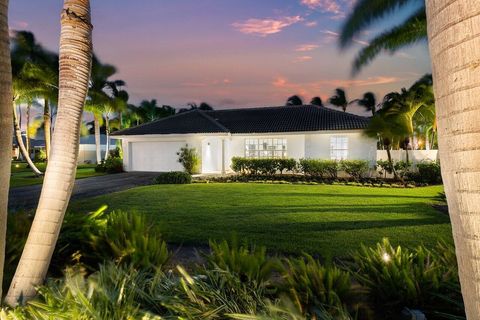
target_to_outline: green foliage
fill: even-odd
[[[422,182],[432,184],[441,184],[442,182],[441,170],[440,163],[438,162],[425,162],[417,163],[418,177],[421,183]]]
[[[178,172],[168,172],[159,174],[154,180],[154,183],[159,184],[189,184],[192,182],[192,178],[190,174],[186,172],[180,172],[176,171]]]
[[[35,150],[34,155],[34,162],[43,162],[47,160],[46,150],[44,149],[37,149],[39,150]]]
[[[378,160],[377,163],[377,168],[380,168],[380,173],[384,174],[386,177],[386,174],[392,174],[393,172],[393,167],[391,163],[387,160]]]
[[[116,173],[120,173],[124,171],[123,168],[123,161],[121,158],[117,157],[110,157],[106,159],[108,160],[102,160],[102,162],[95,167],[95,172],[106,172],[112,174]]]
[[[235,274],[244,282],[249,282],[256,285],[263,285],[271,280],[272,274],[280,269],[280,265],[278,260],[267,256],[265,247],[260,247],[244,245],[240,245],[236,237],[233,237],[232,241],[228,242],[225,240],[221,242],[210,241],[211,254],[206,255],[208,265],[212,268],[217,268],[221,270],[226,270]]]
[[[296,169],[297,163],[295,159],[288,158],[284,159],[267,158],[265,159],[254,159],[238,157],[233,157],[231,166],[234,171],[238,173],[251,175],[255,175],[259,174],[264,175],[272,175],[278,173],[282,174],[285,172],[292,172]]]
[[[338,162],[334,160],[327,160],[305,159],[300,159],[300,167],[304,174],[306,175],[325,178],[336,179],[339,166]]]
[[[185,172],[186,172],[191,175],[192,174],[197,173],[199,169],[200,160],[195,148],[189,148],[187,144],[186,146],[181,148],[179,152],[177,154],[179,157],[178,162],[180,162],[184,168]]]
[[[342,160],[339,165],[340,169],[344,171],[352,177],[356,181],[360,180],[365,177],[369,170],[369,162],[365,160]]]
[[[146,270],[152,270],[160,269],[167,261],[170,255],[158,229],[155,225],[149,225],[145,215],[137,214],[132,214],[120,211],[114,211],[104,217],[98,217],[103,220],[104,227],[91,235],[91,240],[92,253],[84,253],[95,257],[97,261],[108,260],[112,260],[119,264],[131,265]]]
[[[349,273],[334,266],[329,267],[321,265],[319,261],[306,254],[304,258],[290,259],[285,260],[287,266],[284,274],[285,290],[301,311],[314,316],[317,310],[323,309],[334,316],[342,312],[345,308],[351,302],[353,293],[352,289],[352,285]]]
[[[376,247],[370,248],[364,246],[353,256],[355,263],[351,270],[357,281],[367,289],[371,302],[385,310],[398,311],[404,307],[415,308],[421,308],[427,311],[441,310],[446,307],[443,302],[439,302],[438,295],[452,295],[447,288],[458,283],[454,250],[452,246],[441,244],[434,250],[429,250],[422,245],[413,250],[400,247],[393,248],[387,238],[382,243],[378,243]]]
[[[412,163],[401,160],[396,162],[395,162],[394,166],[395,170],[399,176],[403,179],[408,173],[411,167],[411,164]]]

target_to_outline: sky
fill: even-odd
[[[387,93],[409,86],[424,74],[432,72],[426,43],[420,43],[393,55],[384,54],[354,78],[350,77],[351,64],[356,52],[381,30],[403,20],[409,8],[384,22],[375,24],[354,41],[354,46],[345,52],[339,51],[337,43],[338,33],[355,0],[125,0],[92,0],[94,50],[102,62],[116,65],[119,73],[113,78],[125,80],[132,104],[145,99],[157,99],[159,105],[165,104],[180,108],[191,102],[206,102],[219,109],[245,107],[283,105],[289,96],[298,93],[307,103],[314,95],[326,100],[338,86],[346,89],[348,98],[352,100],[361,97],[366,91],[372,91],[380,98]],[[10,0],[9,22],[11,30],[28,30],[33,32],[41,44],[53,51],[58,51],[62,0]]]

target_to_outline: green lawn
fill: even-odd
[[[39,184],[43,183],[43,177],[37,177],[33,172],[27,165],[26,163],[20,163],[16,162],[12,164],[12,170],[10,182],[10,187],[18,187]],[[95,165],[78,165],[76,177],[78,179],[95,176],[102,175],[106,173],[99,173],[95,172]],[[40,171],[44,172],[46,168],[46,163],[37,163],[36,166]]]
[[[440,239],[451,241],[451,229],[448,216],[435,210],[431,206],[442,186],[408,189],[373,188],[335,185],[279,185],[257,184],[194,184],[190,185],[162,185],[143,187],[73,203],[70,210],[81,211],[93,210],[105,203],[111,208],[145,213],[151,216],[154,222],[160,225],[168,242],[196,245],[208,243],[208,239],[218,239],[229,238],[234,231],[240,238],[266,246],[271,250],[288,253],[300,253],[304,251],[326,257],[347,255],[350,250],[358,248],[361,242],[371,245],[387,236],[394,244],[413,246],[421,244],[433,245]]]

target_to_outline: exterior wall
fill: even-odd
[[[358,160],[369,160],[373,165],[376,161],[376,140],[366,137],[360,130],[355,132],[328,132],[322,133],[306,134],[305,139],[305,148],[306,152],[304,157],[314,159],[331,159],[330,150],[330,138],[336,136],[348,138],[348,154],[347,159]]]
[[[96,163],[96,147],[95,145],[87,144],[80,144],[79,147],[79,154],[77,162],[78,164],[91,163]],[[106,145],[101,145],[101,153],[103,159],[105,153],[106,147]],[[110,150],[115,150],[116,146],[116,144],[111,144],[110,146]]]

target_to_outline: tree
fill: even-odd
[[[13,39],[12,53],[14,76],[21,76],[24,80],[23,84],[28,93],[30,99],[37,98],[43,99],[44,104],[43,120],[46,154],[48,159],[51,147],[51,125],[52,103],[56,103],[58,92],[58,55],[49,51],[44,48],[37,42],[33,33],[26,31],[15,31]]]
[[[364,94],[362,99],[357,99],[351,102],[351,103],[355,102],[359,105],[363,107],[368,111],[372,113],[372,116],[374,116],[376,111],[376,99],[375,95],[371,92],[368,92]]]
[[[5,258],[5,250],[8,206],[9,186],[10,182],[12,150],[12,124],[13,120],[12,113],[12,76],[10,56],[8,20],[8,0],[0,0],[0,36],[2,40],[0,43],[0,56],[2,60],[0,64],[0,154],[0,283],[3,283],[3,273]],[[2,289],[0,285],[0,296],[2,296]]]
[[[348,105],[348,102],[345,91],[343,89],[339,88],[338,88],[336,89],[335,90],[335,95],[330,98],[329,101],[332,105],[339,107],[341,107],[345,113]]]
[[[92,53],[90,9],[89,0],[65,0],[61,18],[60,48],[59,99],[55,130],[53,136],[53,144],[39,202],[31,229],[23,252],[8,293],[5,300],[9,305],[16,305],[29,300],[36,295],[35,287],[43,284],[61,227],[63,219],[74,185],[78,154],[79,137],[83,108],[88,90]]]
[[[477,0],[426,0],[430,54],[432,58],[434,91],[436,99],[436,108],[438,123],[438,139],[442,174],[449,210],[459,269],[459,274],[467,319],[480,319],[480,204],[479,200],[480,192],[480,138],[478,128],[478,120],[480,116],[480,68],[479,31],[480,7]]]
[[[142,123],[149,122],[175,114],[175,109],[170,106],[164,105],[162,107],[158,107],[157,100],[153,99],[149,101],[147,100],[143,100],[137,110],[137,113],[140,115]]]
[[[317,96],[317,97],[312,98],[311,102],[309,103],[312,105],[323,107],[323,102],[321,98]]]
[[[303,105],[303,101],[302,98],[297,95],[292,95],[294,96],[289,97],[286,102],[286,106],[299,106]]]
[[[343,50],[355,42],[356,37],[376,22],[391,14],[395,11],[406,7],[411,10],[409,16],[400,24],[388,30],[381,33],[371,40],[369,44],[361,49],[353,62],[352,73],[357,74],[363,67],[367,65],[382,52],[385,51],[392,54],[407,46],[426,40],[427,34],[425,8],[424,0],[387,0],[381,1],[363,0],[359,0],[356,4],[352,12],[343,25],[340,34],[340,45]]]
[[[177,112],[180,113],[195,110],[210,111],[215,109],[207,103],[205,102],[200,103],[200,105],[198,105],[194,102],[189,102],[191,103],[187,103],[187,106],[190,108],[182,108]]]

